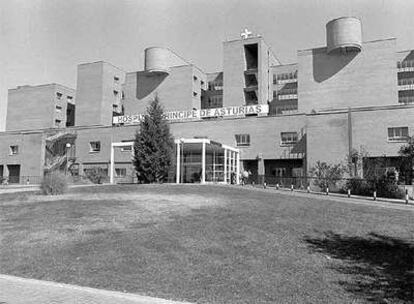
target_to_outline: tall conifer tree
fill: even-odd
[[[135,136],[133,164],[140,179],[145,183],[159,183],[165,181],[168,175],[168,172],[171,165],[174,146],[174,141],[170,131],[168,123],[165,119],[163,109],[157,97],[156,96],[147,109],[147,114],[140,123],[140,127]]]

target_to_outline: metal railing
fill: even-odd
[[[414,96],[400,96],[398,99],[399,103],[405,104],[409,104],[414,103]]]
[[[408,60],[406,61],[401,61],[397,62],[397,67],[399,71],[414,71],[414,60]]]

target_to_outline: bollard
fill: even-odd
[[[263,188],[266,189],[267,185],[267,183],[265,181],[263,184]]]
[[[327,187],[326,190],[326,195],[329,195],[329,187]]]
[[[408,191],[407,187],[405,190],[405,203],[408,204],[409,198]]]
[[[349,188],[347,191],[348,198],[352,197],[351,196],[351,191]]]
[[[373,195],[373,200],[375,201],[377,197],[377,192],[378,191],[374,190]]]
[[[292,183],[291,185],[291,191],[295,190],[294,189],[294,187]]]
[[[308,184],[307,189],[307,193],[310,193],[310,186]]]

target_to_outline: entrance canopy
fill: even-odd
[[[206,138],[191,138],[189,139],[181,138],[175,140],[176,148],[176,183],[210,183],[239,183],[240,159],[239,150],[234,148],[211,140]]]

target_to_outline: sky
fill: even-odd
[[[329,20],[343,16],[361,17],[364,41],[396,37],[398,50],[414,49],[414,0],[138,0],[132,1],[118,0],[0,0],[0,131],[4,130],[7,105],[7,89],[22,85],[36,85],[56,82],[76,89],[77,64],[102,60],[112,63],[128,72],[143,69],[144,49],[151,46],[163,46],[168,47],[207,73],[222,70],[222,41],[237,39],[244,28],[262,36],[282,63],[295,63],[297,50],[318,47],[326,45],[325,26]]]

